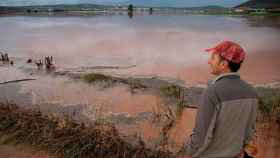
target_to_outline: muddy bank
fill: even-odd
[[[262,129],[259,129],[259,133],[257,133],[257,138],[254,143],[255,143],[258,149],[258,153],[256,156],[256,158],[278,158],[280,154],[280,134],[279,136],[280,129],[280,125],[278,124],[274,124],[264,132],[267,132],[264,134]],[[267,124],[259,123],[258,126],[259,128],[263,128],[263,126],[267,126]]]
[[[16,145],[18,146],[13,145],[9,145],[5,144],[6,145],[0,145],[0,154],[1,152],[0,158],[55,158],[55,156],[53,156],[44,151],[40,151],[36,150],[31,147],[26,146],[22,145]]]
[[[53,141],[43,141],[49,137],[52,139],[54,135],[57,142],[53,145],[48,147],[41,144],[40,147],[45,150],[53,153],[52,149],[56,149],[69,148],[68,153],[77,148],[83,147],[83,145],[76,145],[78,140],[82,142],[82,139],[87,139],[91,130],[85,130],[89,127],[96,130],[100,130],[101,134],[106,136],[108,134],[113,137],[117,136],[128,142],[134,144],[131,146],[136,146],[140,145],[141,152],[137,152],[140,157],[146,157],[147,155],[145,147],[149,148],[148,154],[151,152],[151,148],[158,149],[158,148],[171,151],[176,152],[190,135],[194,125],[194,121],[196,110],[184,109],[181,115],[176,115],[163,104],[154,114],[153,120],[156,125],[152,126],[149,122],[145,121],[137,128],[127,127],[128,130],[134,129],[144,134],[142,135],[128,135],[117,134],[120,129],[127,130],[124,128],[115,128],[114,125],[104,120],[98,120],[87,125],[82,123],[78,123],[70,118],[57,118],[51,114],[44,115],[38,111],[22,109],[12,105],[0,104],[1,121],[1,141],[17,143],[23,143],[26,141],[34,146],[37,143],[35,139],[39,135],[40,143],[51,143]],[[265,157],[276,158],[279,154],[279,149],[280,139],[279,134],[280,126],[279,117],[279,97],[278,100],[271,96],[272,101],[265,101],[266,106],[273,106],[273,109],[269,111],[265,110],[266,111],[261,110],[258,118],[257,127],[257,132],[253,142],[258,148],[258,153],[257,158],[261,158]],[[261,88],[264,93],[260,93],[265,97],[262,99],[266,99],[273,94],[280,94],[279,92],[271,91]],[[72,139],[59,148],[52,148],[56,145],[58,145],[64,141],[64,139]],[[154,141],[153,145],[144,143],[147,141]],[[42,133],[42,131],[50,131],[46,133],[43,132],[42,137],[37,133]],[[74,139],[73,135],[81,137],[78,139]],[[69,131],[71,134],[64,137],[63,135],[68,133]],[[100,140],[108,142],[108,139],[102,139]],[[75,145],[68,145],[72,142],[75,142]],[[105,150],[107,145],[103,146],[100,146]],[[50,128],[55,128],[55,131],[52,132]],[[90,138],[90,141],[95,138],[96,136]],[[89,141],[85,141],[85,147]],[[278,104],[273,103],[277,100]],[[6,135],[2,135],[7,131]],[[60,137],[56,137],[58,133]],[[68,147],[70,146],[75,146],[72,148]],[[93,148],[89,148],[92,152]],[[58,154],[61,152],[56,152],[54,153]],[[51,146],[51,151],[48,150]],[[128,131],[123,133],[129,133]],[[160,157],[158,154],[156,157]],[[9,137],[12,132],[13,134]],[[82,137],[79,136],[81,133]],[[122,152],[121,148],[119,151]],[[125,124],[130,124],[126,122]],[[94,145],[89,146],[94,147]],[[110,146],[110,151],[112,151]]]
[[[137,142],[137,138],[129,143],[125,141],[125,139],[120,136],[114,126],[110,124],[99,122],[94,122],[89,126],[77,123],[69,118],[59,119],[49,115],[47,116],[38,111],[30,110],[19,108],[15,105],[8,105],[0,104],[1,124],[0,128],[2,137],[6,135],[5,143],[11,142],[23,144],[27,144],[46,150],[51,153],[58,156],[67,158],[78,157],[139,157],[143,158],[148,157],[173,157],[171,153],[167,151],[161,151],[157,149],[150,149],[146,148],[144,142],[139,138]]]

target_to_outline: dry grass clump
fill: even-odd
[[[88,126],[82,123],[78,123],[70,119],[59,119],[52,116],[43,115],[41,112],[32,110],[22,109],[15,105],[7,104],[0,104],[0,132],[2,137],[5,136],[5,140],[1,143],[9,143],[11,142],[30,145],[47,151],[56,155],[59,157],[72,158],[139,158],[162,158],[173,157],[171,153],[162,151],[149,149],[142,143],[133,145],[125,141],[118,133],[116,129],[112,124],[104,123],[94,123]]]

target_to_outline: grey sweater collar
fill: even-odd
[[[219,80],[224,77],[230,77],[231,76],[240,77],[239,73],[235,72],[231,72],[229,73],[224,73],[216,77],[212,82],[213,84],[217,82]]]

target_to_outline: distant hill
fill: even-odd
[[[43,10],[47,10],[50,8],[54,9],[55,10],[63,10],[68,11],[73,10],[92,9],[103,9],[108,8],[115,7],[115,5],[108,5],[90,4],[60,4],[56,5],[41,5],[23,6],[0,6],[0,10],[6,9],[13,10],[23,10],[34,9]],[[227,8],[220,6],[214,5],[210,5],[212,6],[191,7],[179,7],[181,8],[173,7],[154,7],[157,8],[174,8],[180,9],[199,10],[223,10],[227,9]],[[127,6],[131,3],[123,3],[122,6]],[[134,7],[144,7],[146,6],[142,6],[138,5]]]
[[[41,5],[23,6],[12,6],[8,7],[4,6],[0,6],[0,11],[6,10],[23,11],[32,9],[32,10],[36,9],[41,11],[48,10],[50,8],[54,10],[72,11],[85,9],[103,9],[109,7],[109,6],[100,5],[92,4],[62,4],[58,5]]]
[[[43,12],[47,12],[51,11],[55,12],[74,11],[79,11],[100,10],[104,10],[109,9],[116,8],[116,5],[111,5],[89,4],[59,4],[57,5],[43,5],[23,6],[9,6],[11,7],[4,6],[0,6],[0,13],[17,12],[34,13]],[[192,7],[165,7],[161,7],[157,6],[152,8],[157,8],[157,10],[165,10],[175,11],[173,10],[180,11],[186,11],[184,10],[193,11],[203,11],[201,10],[208,12],[224,12],[230,9],[228,8],[216,5],[208,5],[210,6]],[[130,4],[128,3],[120,5],[124,8],[125,8]],[[134,7],[144,7],[139,5]],[[148,6],[143,6],[146,7]]]
[[[0,6],[20,6],[41,5],[47,5],[68,4],[96,4],[113,6],[118,5],[128,4],[132,4],[135,6],[158,7],[174,7],[178,8],[191,7],[195,7],[213,5],[217,5],[225,7],[232,7],[247,1],[248,0],[0,0]]]
[[[207,10],[224,10],[228,8],[220,6],[212,5],[211,6],[207,6],[195,7],[190,7],[190,9]]]
[[[250,1],[241,4],[235,7],[235,8],[239,7],[243,7],[258,8],[256,9],[263,8],[267,8],[271,9],[276,8],[280,8],[280,0],[248,0]]]
[[[232,7],[236,5],[246,1],[247,0],[126,0],[119,4],[132,4],[135,6],[157,7],[168,7],[185,8],[198,7],[202,6],[215,5],[226,7]]]

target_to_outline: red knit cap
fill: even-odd
[[[223,41],[216,46],[212,48],[207,49],[205,50],[206,52],[217,53],[219,54],[226,59],[230,61],[235,63],[239,63],[245,59],[245,56],[246,54],[242,47],[238,44],[234,42],[230,41]]]

